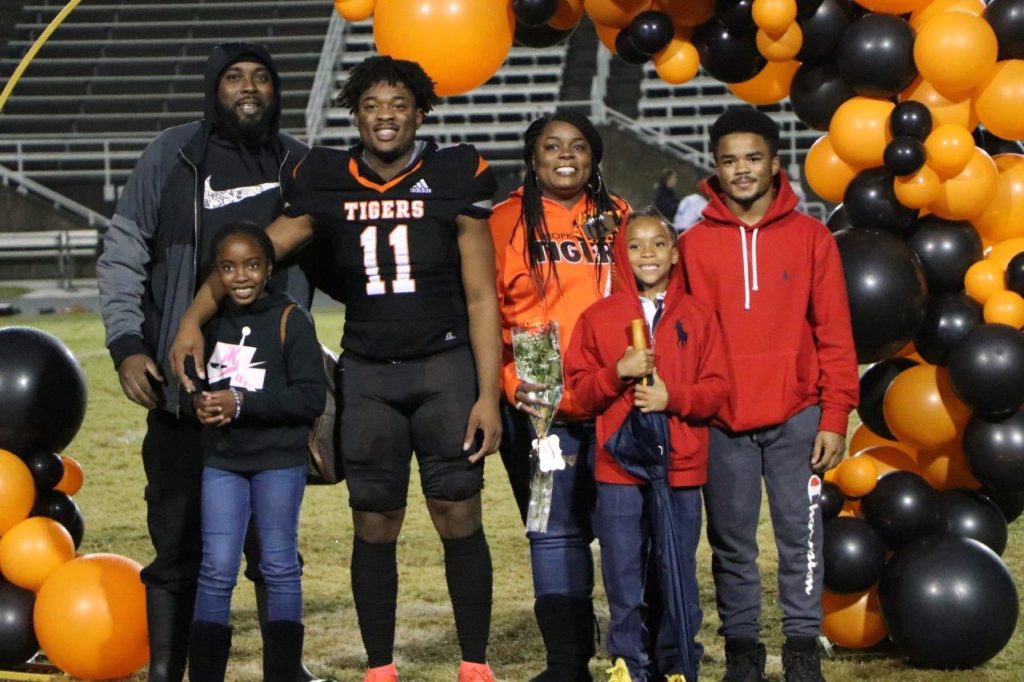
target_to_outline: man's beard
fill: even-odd
[[[272,132],[272,121],[275,113],[273,101],[264,105],[262,115],[258,118],[251,118],[241,119],[233,108],[227,108],[219,103],[217,105],[224,123],[241,142],[248,144],[259,143],[267,140]]]

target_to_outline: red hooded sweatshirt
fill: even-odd
[[[783,172],[776,179],[776,196],[762,219],[755,225],[744,224],[725,206],[717,178],[707,178],[700,186],[710,202],[703,212],[703,220],[683,234],[680,245],[689,292],[714,306],[722,323],[733,382],[729,400],[715,420],[731,431],[739,432],[780,424],[807,406],[821,403],[822,412],[819,429],[846,435],[849,412],[858,404],[859,382],[844,275],[835,240],[822,223],[796,210],[798,200]]]
[[[662,314],[655,328],[652,346],[655,354],[655,367],[668,389],[669,398],[666,410],[670,431],[669,484],[674,487],[703,485],[707,476],[708,437],[707,422],[724,403],[728,394],[728,366],[720,327],[713,308],[685,293],[680,263],[671,268]],[[626,247],[626,232],[623,228],[615,237],[613,262],[614,294],[589,306],[579,318],[565,357],[566,385],[575,394],[579,405],[596,419],[596,438],[595,479],[605,483],[637,485],[642,482],[626,473],[603,446],[633,410],[633,381],[620,381],[615,365],[632,341],[631,320],[645,320],[636,282],[629,264]]]

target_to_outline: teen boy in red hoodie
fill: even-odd
[[[727,366],[719,323],[711,307],[685,293],[673,232],[654,208],[633,213],[614,245],[615,293],[589,307],[578,320],[565,360],[566,382],[585,411],[596,416],[595,476],[598,490],[592,526],[600,541],[602,569],[611,617],[606,643],[610,657],[624,661],[628,676],[618,661],[610,679],[644,681],[665,674],[669,680],[682,680],[677,650],[683,646],[692,647],[697,661],[703,652],[699,642],[674,642],[671,627],[661,627],[655,644],[659,671],[651,671],[644,625],[644,579],[651,541],[649,488],[623,470],[604,446],[633,409],[667,413],[670,435],[669,472],[674,518],[685,541],[681,571],[687,593],[696,596],[687,616],[693,633],[699,632],[702,616],[699,606],[695,559],[701,526],[701,486],[706,480],[708,437],[707,421],[723,404],[728,393]],[[631,320],[645,320],[650,349],[632,348]],[[653,385],[638,385],[636,379],[653,375]]]
[[[822,680],[816,642],[821,626],[822,561],[822,521],[818,501],[822,482],[817,474],[835,465],[843,457],[849,412],[858,403],[858,376],[844,277],[835,240],[820,222],[796,210],[798,200],[779,166],[777,125],[763,113],[747,107],[728,110],[712,126],[710,134],[715,161],[714,174],[701,185],[709,200],[702,221],[682,235],[681,247],[689,292],[715,307],[722,324],[733,383],[729,399],[711,428],[708,479],[704,492],[721,634],[726,638],[727,681],[763,680],[765,649],[759,642],[761,602],[757,536],[763,476],[779,555],[778,588],[785,639],[782,658],[786,682]]]

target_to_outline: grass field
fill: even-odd
[[[144,430],[144,410],[123,398],[103,342],[102,326],[96,314],[41,318],[14,317],[3,323],[33,325],[60,337],[81,361],[89,382],[89,406],[82,430],[66,452],[82,462],[87,483],[76,497],[87,524],[82,552],[115,552],[147,564],[152,554],[146,530],[143,473],[139,453]],[[343,681],[361,680],[364,662],[349,585],[348,563],[351,549],[351,524],[344,486],[308,488],[302,513],[301,548],[305,558],[306,662],[316,671]],[[414,482],[411,487],[410,510],[399,543],[400,588],[396,660],[404,682],[453,682],[459,656],[444,579],[442,551]],[[500,459],[492,456],[486,466],[485,521],[496,573],[490,660],[499,680],[526,681],[543,667],[543,649],[532,615],[532,594],[528,549]],[[893,652],[849,652],[823,664],[829,680],[1024,680],[1024,616],[1012,640],[998,656],[979,669],[961,672],[914,670]],[[235,640],[228,675],[231,680],[257,680],[261,678],[259,637],[251,588],[243,577],[234,600]],[[779,614],[775,601],[774,550],[767,513],[763,513],[761,531],[765,640],[769,648],[769,679],[781,680]],[[709,654],[702,667],[703,679],[720,679],[724,658],[722,640],[714,633],[717,626],[708,547],[702,540],[699,556],[701,601],[706,616],[701,636]],[[1005,558],[1019,584],[1024,571],[1024,521],[1012,525]],[[340,310],[316,315],[320,339],[335,346],[342,325]],[[596,679],[603,680],[607,660],[602,653],[591,663]],[[607,620],[607,612],[599,586],[598,605],[602,626]]]

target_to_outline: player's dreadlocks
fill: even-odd
[[[388,56],[374,56],[366,59],[351,70],[348,78],[335,101],[336,106],[346,107],[350,113],[354,113],[364,92],[377,83],[384,82],[392,86],[401,84],[408,88],[415,98],[417,108],[426,115],[440,99],[435,91],[435,84],[418,63],[406,60],[398,60]]]
[[[603,180],[599,165],[603,157],[603,142],[599,133],[586,115],[574,111],[562,111],[534,120],[525,131],[522,157],[526,165],[519,223],[525,227],[529,267],[536,289],[542,296],[550,277],[554,275],[557,282],[558,276],[548,257],[546,268],[538,259],[544,250],[536,247],[550,241],[550,235],[547,228],[542,201],[542,192],[533,167],[533,159],[537,141],[548,124],[555,122],[563,122],[576,127],[590,145],[592,159],[591,175],[585,186],[587,225],[591,238],[602,248],[607,232],[603,218],[606,213],[613,213],[617,223],[619,212]],[[601,264],[598,258],[597,277],[601,278]]]

